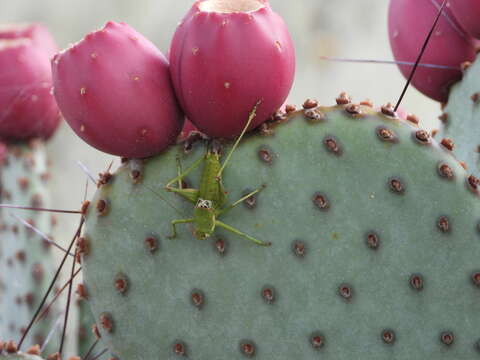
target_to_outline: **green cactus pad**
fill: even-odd
[[[41,236],[25,226],[13,214],[30,223],[45,234],[50,235],[52,228],[52,218],[50,213],[10,209],[2,209],[0,215],[0,275],[0,339],[16,340],[20,338],[22,329],[26,328],[38,306],[52,278],[55,267],[51,246],[43,240]],[[0,170],[1,175],[2,191],[1,197],[3,203],[36,207],[49,207],[50,202],[47,184],[48,176],[46,154],[43,145],[39,143],[33,143],[29,146],[25,145],[9,146],[6,159]],[[42,344],[52,328],[58,314],[54,306],[45,318],[34,327],[24,343],[26,347],[36,344]],[[49,344],[56,347],[54,339],[59,337],[55,335]],[[47,351],[53,350],[47,347]]]
[[[192,217],[194,205],[179,196],[165,191],[164,185],[177,175],[176,158],[179,154],[184,169],[205,154],[206,146],[197,142],[187,155],[180,145],[157,157],[145,161],[142,168],[135,162],[127,162],[97,192],[88,211],[83,241],[85,281],[102,338],[113,353],[123,360],[188,358],[201,360],[226,359],[317,359],[348,360],[421,359],[479,359],[480,319],[480,204],[475,181],[468,181],[466,172],[454,157],[415,125],[374,111],[369,107],[349,104],[332,107],[318,107],[311,101],[305,104],[309,109],[292,113],[262,131],[243,140],[223,173],[223,181],[231,203],[259,186],[267,185],[259,194],[220,217],[221,221],[272,245],[262,247],[218,227],[211,238],[201,241],[193,237],[191,225],[180,225],[177,239],[168,239],[173,219]],[[188,175],[187,184],[198,189],[200,168]]]
[[[445,125],[441,135],[452,138],[455,142],[455,155],[466,162],[470,171],[476,175],[480,175],[480,81],[480,61],[475,61],[472,65],[467,68],[461,81],[452,86],[444,117]]]

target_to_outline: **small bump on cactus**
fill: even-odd
[[[187,116],[197,128],[209,136],[231,138],[240,134],[254,104],[260,99],[262,103],[250,128],[255,128],[270,117],[285,101],[292,85],[295,69],[295,56],[293,44],[283,19],[272,10],[267,0],[197,0],[179,25],[172,41],[170,51],[171,72],[176,94]]]
[[[147,157],[159,153],[175,141],[182,128],[183,122],[183,115],[177,103],[171,83],[168,62],[162,54],[149,40],[125,23],[108,22],[103,29],[86,35],[84,39],[55,56],[52,62],[55,96],[65,118],[76,134],[90,145],[102,151],[116,155],[137,158]]]
[[[221,220],[273,245],[268,248],[259,247],[220,229],[211,240],[200,241],[194,238],[188,225],[179,229],[178,240],[168,240],[171,220],[192,213],[192,205],[180,197],[166,192],[163,186],[177,174],[176,157],[181,156],[182,166],[186,168],[204,154],[206,147],[200,142],[187,142],[143,163],[140,181],[133,181],[128,161],[98,191],[89,209],[83,238],[89,249],[82,257],[90,300],[103,340],[122,360],[141,357],[174,359],[179,356],[202,359],[284,359],[321,357],[325,359],[383,359],[395,356],[407,359],[472,359],[479,356],[478,348],[480,272],[477,261],[480,255],[479,230],[480,209],[478,189],[455,158],[413,122],[399,119],[385,105],[379,113],[367,105],[351,104],[348,95],[343,94],[336,101],[342,105],[325,107],[312,100],[306,102],[304,110],[275,115],[277,119],[242,141],[222,177],[230,199],[234,200],[265,183],[267,187],[244,204],[221,216]],[[200,170],[183,179],[192,186],[199,186]]]

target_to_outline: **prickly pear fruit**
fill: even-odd
[[[435,31],[422,58],[421,62],[454,67],[459,70],[450,69],[422,68],[417,69],[412,81],[412,85],[425,95],[437,101],[447,102],[449,87],[461,78],[460,65],[466,61],[473,61],[475,53],[472,37],[466,33],[453,15],[450,9],[446,7],[438,23]],[[426,37],[430,30],[440,6],[441,0],[390,0],[388,19],[388,26],[390,42],[395,60],[414,62],[418,56]],[[407,79],[412,70],[412,66],[399,65],[400,70]]]
[[[52,79],[49,58],[45,50],[32,39],[28,38],[18,38],[16,39],[0,39],[0,138],[9,141],[21,141],[39,137],[47,140],[58,126],[60,119],[60,114],[54,98],[51,93]]]
[[[54,83],[54,93],[60,108],[65,118],[74,131],[86,142],[99,150],[116,155],[135,158],[143,158],[159,153],[175,141],[182,128],[183,122],[183,115],[177,103],[171,83],[168,62],[162,54],[149,40],[125,23],[108,22],[103,29],[89,34],[82,40],[54,57],[52,64]]]
[[[218,216],[219,220],[260,240],[273,242],[270,247],[260,247],[235,234],[216,228],[214,236],[203,242],[195,239],[190,225],[178,225],[178,237],[170,240],[171,220],[192,217],[194,204],[165,190],[165,183],[177,176],[177,156],[184,170],[204,155],[207,147],[198,143],[179,146],[144,162],[141,172],[137,162],[127,162],[97,192],[88,211],[83,239],[89,250],[83,253],[82,261],[89,298],[104,341],[120,359],[175,359],[180,356],[193,359],[290,359],[375,360],[395,358],[412,360],[435,359],[473,359],[479,357],[480,301],[480,245],[479,236],[480,204],[477,187],[454,157],[413,122],[396,118],[388,105],[378,112],[369,107],[351,104],[346,96],[340,96],[336,107],[318,107],[313,99],[305,102],[305,110],[276,115],[278,121],[243,140],[223,173],[223,181],[230,203],[265,184],[262,191],[231,210]],[[200,167],[184,179],[188,187],[199,189],[201,171]]]
[[[52,252],[52,247],[38,234],[31,228],[27,227],[21,220],[26,222],[47,235],[51,234],[54,221],[50,214],[43,212],[30,212],[14,209],[1,209],[0,216],[0,275],[0,339],[19,339],[39,305],[42,297],[47,288],[55,270],[55,264]],[[41,144],[32,142],[29,146],[25,145],[9,145],[6,153],[6,157],[0,169],[0,176],[2,188],[1,199],[3,203],[7,203],[35,207],[49,207],[50,201],[47,186],[48,176],[47,161],[44,148]],[[43,344],[58,317],[58,309],[55,304],[42,319],[32,329],[24,343],[26,347],[35,344]],[[58,330],[48,344],[47,352],[58,346]]]
[[[9,39],[28,38],[32,40],[35,44],[44,49],[50,59],[58,50],[57,45],[52,35],[44,25],[37,23],[31,23],[29,24],[10,24],[0,25],[0,39]]]
[[[285,101],[292,85],[295,69],[295,55],[293,45],[286,26],[282,18],[272,10],[268,2],[263,0],[197,0],[178,27],[171,44],[170,57],[172,78],[177,96],[187,116],[198,129],[210,136],[230,138],[240,134],[245,125],[250,111],[257,101],[261,100],[257,115],[250,128],[254,128],[269,118]]]
[[[463,28],[472,36],[480,40],[480,25],[479,21],[480,17],[480,2],[477,0],[449,0],[449,6],[457,19],[460,23]]]

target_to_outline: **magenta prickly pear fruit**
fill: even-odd
[[[480,2],[477,0],[450,0],[449,5],[453,13],[458,20],[461,24],[464,29],[471,35],[480,40]]]
[[[60,119],[60,114],[54,98],[51,92],[52,78],[49,60],[46,49],[38,45],[37,41],[29,38],[18,38],[14,39],[0,39],[0,139],[8,141],[18,141],[33,138],[41,138],[46,139],[50,137],[58,126]]]
[[[116,155],[132,158],[143,158],[159,153],[175,141],[182,128],[184,116],[178,105],[171,82],[168,62],[161,52],[147,39],[125,23],[108,22],[102,30],[88,34],[84,39],[56,55],[52,62],[55,97],[65,118],[74,131],[86,142],[99,150]]]
[[[293,44],[283,19],[273,11],[267,0],[197,0],[176,30],[170,49],[171,72],[176,94],[188,118],[203,132],[212,137],[232,138],[242,131],[249,113],[258,100],[262,101],[250,128],[254,128],[269,118],[283,103],[287,97],[292,85],[295,69],[295,56]]]
[[[462,75],[460,69],[461,64],[466,61],[473,61],[475,54],[473,39],[463,29],[453,15],[449,8],[445,8],[443,13],[437,25],[434,33],[422,58],[422,63],[428,63],[455,67],[459,70],[446,69],[418,68],[412,81],[412,85],[425,95],[437,101],[447,102],[449,88],[452,84],[460,79]],[[396,60],[414,62],[418,56],[426,37],[432,26],[441,4],[440,0],[390,0],[388,23],[390,42],[393,53]],[[405,77],[409,76],[412,70],[411,66],[400,65],[400,70]]]
[[[49,57],[52,57],[58,50],[57,45],[52,35],[44,25],[36,23],[29,24],[10,24],[0,25],[0,39],[8,39],[27,38],[31,39],[34,43],[43,48]]]

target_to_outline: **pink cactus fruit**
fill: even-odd
[[[293,44],[283,19],[273,11],[267,0],[197,0],[178,27],[171,43],[170,54],[172,78],[177,96],[188,118],[203,132],[212,137],[233,138],[241,132],[254,105],[261,100],[256,117],[249,128],[254,128],[269,118],[283,103],[287,97],[292,85],[295,71],[295,54]]]
[[[476,0],[449,0],[449,6],[457,19],[465,30],[472,36],[480,40],[480,1]]]
[[[75,132],[90,145],[102,151],[116,155],[132,158],[142,158],[154,155],[162,151],[175,141],[182,128],[184,117],[177,103],[171,82],[168,62],[159,50],[146,38],[125,23],[108,22],[104,28],[89,34],[82,40],[54,57],[52,64],[54,83],[54,93],[64,117]]]
[[[0,25],[0,39],[8,39],[27,38],[31,39],[34,43],[44,49],[50,59],[58,50],[57,45],[52,35],[44,25],[37,23],[31,23],[29,24],[6,24]]]
[[[17,141],[40,137],[47,140],[56,129],[60,121],[60,114],[54,98],[51,92],[52,78],[49,59],[46,50],[29,38],[18,38],[14,39],[0,39],[0,138],[6,141]]]
[[[441,1],[437,0],[390,0],[388,23],[390,42],[394,56],[397,61],[407,61],[414,62],[420,52],[421,48],[439,10]],[[475,54],[472,38],[462,28],[452,14],[451,10],[447,7],[444,11],[431,38],[427,48],[422,58],[422,63],[451,66],[460,69],[461,64],[466,61],[473,61]],[[461,78],[461,71],[452,69],[435,69],[422,67],[417,69],[412,84],[416,89],[432,99],[442,102],[446,102],[448,98],[449,87]],[[411,66],[400,65],[399,68],[404,76],[408,77],[412,69]]]

